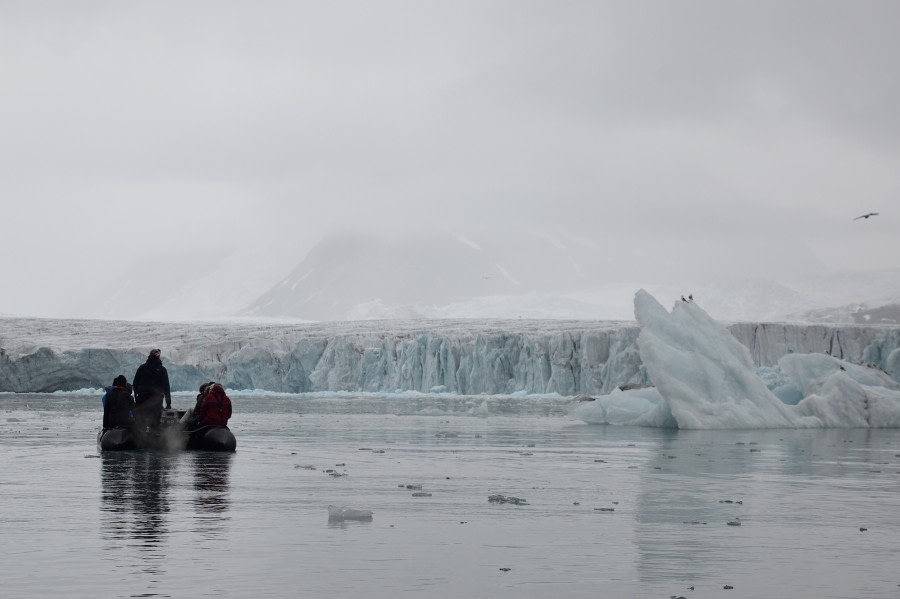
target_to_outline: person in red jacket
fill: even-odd
[[[197,416],[201,426],[226,426],[232,414],[232,406],[230,398],[226,394],[224,389],[219,383],[214,383],[208,386],[205,394],[200,404]]]

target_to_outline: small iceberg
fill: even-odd
[[[493,494],[488,497],[488,501],[491,503],[499,503],[503,504],[508,503],[516,505],[526,505],[527,501],[523,498],[520,498],[512,496],[507,496],[500,494]]]
[[[329,521],[342,521],[347,520],[364,521],[368,521],[372,520],[373,512],[369,510],[362,510],[343,506],[339,507],[334,505],[328,505]]]

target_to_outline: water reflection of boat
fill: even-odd
[[[143,567],[154,573],[165,558],[160,546],[170,532],[166,517],[170,510],[169,495],[172,457],[162,453],[150,452],[110,452],[102,454],[102,483],[101,508],[105,515],[104,536],[111,540],[139,540],[144,549],[150,552],[145,558]]]
[[[104,537],[111,539],[137,539],[149,545],[159,545],[171,531],[166,521],[172,501],[172,480],[179,480],[179,470],[188,464],[193,480],[194,497],[192,501],[201,520],[209,516],[210,527],[199,527],[210,535],[221,534],[222,516],[230,509],[230,472],[234,455],[229,453],[195,453],[184,455],[148,451],[144,452],[105,452],[101,454],[102,475],[101,510],[104,514]],[[174,489],[186,487],[175,484]]]
[[[159,429],[142,430],[135,428],[117,427],[100,431],[97,437],[97,446],[100,451],[110,451],[140,449],[178,451],[186,449],[197,450],[234,452],[236,448],[236,438],[227,426],[203,426],[187,431],[180,422],[185,413],[184,410],[167,409],[162,412]]]
[[[230,507],[230,485],[229,481],[231,464],[234,455],[227,453],[193,453],[189,458],[193,471],[193,484],[195,492],[193,502],[195,506],[197,522],[201,525],[195,529],[205,537],[210,538],[220,538],[227,531],[227,527],[223,524],[229,520],[227,513]]]

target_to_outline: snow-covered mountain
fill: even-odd
[[[708,248],[686,245],[670,256],[645,255],[637,243],[632,247],[617,247],[571,235],[504,232],[503,236],[464,234],[446,234],[388,239],[372,235],[333,235],[321,241],[284,279],[239,313],[245,316],[288,317],[316,320],[351,320],[397,318],[510,318],[631,320],[633,289],[644,288],[669,302],[694,293],[722,320],[768,320],[801,319],[805,312],[865,299],[900,298],[900,286],[883,283],[900,280],[900,272],[856,275],[843,284],[837,275],[826,276],[818,264],[801,250],[780,261],[793,264],[790,268],[760,270],[756,262],[772,263],[773,257],[760,256],[758,260],[735,255],[730,276],[713,275],[707,268]],[[798,272],[815,274],[803,277]]]
[[[278,281],[296,260],[292,255],[252,245],[223,252],[219,248],[184,255],[161,252],[157,257],[134,264],[126,271],[99,284],[84,314],[91,318],[112,319],[175,320],[229,319]]]
[[[758,257],[728,254],[730,275],[716,274],[708,265],[713,249],[683,244],[666,256],[645,254],[639,243],[623,246],[561,233],[554,235],[522,231],[499,234],[445,233],[393,236],[365,233],[328,235],[307,252],[275,251],[264,245],[239,246],[229,253],[212,252],[183,256],[161,256],[101,285],[88,317],[153,320],[274,319],[329,321],[383,319],[517,319],[632,320],[634,290],[642,287],[667,304],[691,293],[712,314],[724,321],[781,321],[888,324],[900,322],[900,270],[856,273],[828,273],[800,248],[778,247],[778,258],[762,248]],[[790,267],[775,268],[780,261]]]
[[[247,316],[287,316],[321,320],[440,316],[444,306],[491,297],[511,297],[523,294],[557,294],[567,290],[583,288],[593,281],[602,280],[601,262],[587,253],[577,243],[566,245],[548,237],[506,234],[501,238],[473,239],[464,235],[437,234],[390,239],[361,234],[342,234],[326,238],[307,255],[286,278],[241,312]]]

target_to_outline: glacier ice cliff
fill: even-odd
[[[504,320],[365,321],[297,324],[273,323],[166,323],[88,320],[0,319],[0,392],[48,392],[104,387],[120,372],[130,379],[151,348],[160,347],[174,390],[193,391],[205,380],[222,380],[229,389],[251,389],[295,393],[322,391],[378,392],[411,391],[468,394],[513,394],[606,395],[625,385],[650,386],[653,375],[643,363],[637,339],[642,329],[633,322]],[[839,326],[774,323],[739,323],[728,326],[729,333],[747,349],[754,366],[776,368],[785,355],[815,353],[882,369],[895,379],[900,378],[900,327],[855,325]],[[784,388],[778,397],[800,394],[797,389]]]

